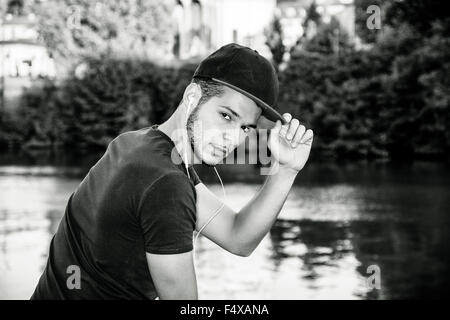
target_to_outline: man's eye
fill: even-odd
[[[245,133],[248,133],[250,131],[250,127],[243,126],[242,128]]]
[[[223,117],[227,120],[231,120],[231,117],[226,113],[221,113],[222,117]]]

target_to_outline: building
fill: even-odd
[[[55,75],[55,66],[45,47],[38,42],[38,34],[36,28],[36,18],[34,15],[24,16],[15,16],[8,14],[0,23],[0,100],[2,111],[8,111],[16,108],[24,88],[30,87],[34,81],[42,77],[48,77],[53,78]]]
[[[270,59],[271,55],[269,48],[265,44],[264,29],[268,27],[274,16],[276,8],[276,0],[177,0],[174,6],[173,19],[176,24],[174,39],[173,54],[180,59],[186,59],[198,56],[203,57],[209,53],[230,42],[234,42],[251,47]]]
[[[265,44],[266,39],[263,32],[269,25],[275,16],[279,16],[283,31],[283,43],[289,50],[304,33],[303,24],[307,15],[307,10],[314,1],[323,22],[328,23],[334,16],[351,39],[358,40],[355,33],[355,8],[352,0],[174,0],[173,20],[176,25],[173,44],[173,56],[180,59],[188,59],[194,57],[203,57],[223,45],[232,42],[236,42],[253,48],[268,58],[271,58],[270,50]],[[308,37],[314,36],[315,30],[314,25],[308,28]]]
[[[355,9],[353,0],[277,0],[277,7],[278,9],[277,14],[279,15],[281,24],[283,28],[284,38],[283,42],[286,47],[291,48],[304,33],[303,24],[307,15],[307,10],[314,1],[316,5],[317,12],[321,17],[322,21],[326,23],[330,22],[331,18],[334,16],[352,40],[356,38],[355,29]],[[314,36],[315,28],[313,26],[306,37]]]

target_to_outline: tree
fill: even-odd
[[[312,37],[316,34],[318,26],[322,25],[322,20],[320,15],[317,10],[317,6],[315,1],[313,1],[308,8],[306,12],[306,17],[302,24],[303,34],[297,39],[296,43],[290,50],[290,55],[295,54],[296,51],[302,50],[302,47],[305,41]]]
[[[304,33],[304,37],[307,37],[308,32],[307,32],[311,25],[312,23],[316,26],[320,25],[322,21],[321,16],[317,10],[317,5],[315,1],[313,1],[308,8],[306,12],[306,16],[304,21],[303,24]]]
[[[122,57],[149,58],[155,59],[163,57],[170,49],[170,44],[172,37],[172,23],[170,17],[170,2],[159,0],[142,1],[138,0],[112,0],[108,1],[70,0],[50,0],[34,3],[33,8],[39,20],[39,35],[56,61],[59,67],[62,63],[68,71],[73,63],[77,63],[84,56],[95,54],[103,54],[108,52],[121,55]]]
[[[52,142],[77,149],[98,148],[103,149],[114,138],[122,132],[136,129],[163,122],[178,105],[181,99],[183,92],[196,68],[190,65],[179,67],[165,67],[159,66],[145,59],[113,57],[105,54],[99,57],[89,57],[83,61],[84,70],[69,73],[69,75],[46,101],[32,97],[25,100],[30,102],[37,101],[44,101],[35,107],[29,104],[25,108],[45,111],[49,110],[48,104],[55,107],[51,109],[57,115],[47,115],[55,120],[53,130],[50,134],[57,138]]]
[[[305,39],[303,43],[303,50],[320,53],[326,55],[340,52],[348,49],[353,47],[347,33],[340,26],[338,20],[333,17],[329,23],[323,23],[319,25],[317,32],[313,37],[309,39]]]
[[[368,50],[356,51],[348,41],[339,42],[339,55],[334,54],[332,37],[334,28],[332,24],[322,24],[313,38],[303,41],[303,46],[294,54],[286,69],[280,74],[280,104],[284,110],[293,113],[316,131],[316,150],[323,152],[345,157],[355,156],[359,157],[384,156],[405,160],[410,160],[422,156],[442,156],[450,154],[450,135],[447,129],[450,125],[450,71],[450,44],[446,19],[435,19],[426,33],[418,32],[416,27],[406,22],[398,24],[395,28],[388,25],[383,26],[383,32],[377,36],[372,47]]]
[[[441,20],[443,32],[448,36],[450,31],[450,20],[448,8],[442,0],[418,0],[402,1],[396,0],[398,1],[387,1],[386,14],[386,23],[394,28],[398,28],[400,25],[405,23],[412,27],[415,31],[420,33],[425,36],[431,36],[433,33],[433,23]]]
[[[275,68],[278,69],[279,65],[283,62],[283,58],[286,51],[286,48],[283,43],[283,35],[282,26],[279,17],[275,16],[272,21],[268,29],[265,30],[266,44],[270,49],[272,54],[272,58]]]

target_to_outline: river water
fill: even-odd
[[[200,299],[374,299],[441,298],[449,296],[450,247],[450,172],[447,164],[422,162],[399,165],[384,162],[320,163],[310,162],[300,174],[275,225],[250,257],[244,258],[230,254],[205,238],[200,237],[196,247],[196,266]],[[49,243],[59,223],[69,196],[75,189],[92,163],[88,161],[81,164],[75,159],[60,161],[34,160],[4,156],[0,160],[0,299],[29,299],[46,263]],[[218,168],[224,180],[228,204],[237,210],[247,202],[259,188],[264,178],[254,166],[232,166],[224,165]],[[220,197],[221,189],[211,168],[197,168],[201,179]]]

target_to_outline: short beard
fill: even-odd
[[[187,122],[186,126],[188,138],[193,153],[195,156],[195,136],[194,131],[195,125],[198,120],[198,114],[202,105],[199,104],[192,112],[189,116]],[[215,165],[207,164],[209,163],[204,162],[202,158],[201,159],[201,164],[202,164],[209,167],[215,167]]]

